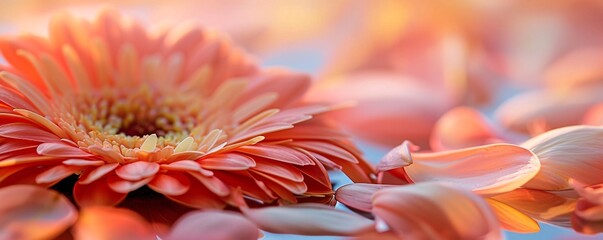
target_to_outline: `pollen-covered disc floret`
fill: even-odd
[[[81,206],[101,204],[114,205],[125,199],[128,193],[145,186],[191,208],[217,208],[241,203],[232,197],[241,191],[247,200],[262,204],[293,203],[301,200],[329,200],[333,192],[326,169],[340,168],[355,181],[368,182],[371,170],[347,138],[328,123],[321,114],[332,109],[328,106],[303,103],[301,99],[309,84],[309,79],[304,75],[274,69],[260,70],[250,58],[218,34],[195,27],[183,27],[155,33],[143,29],[141,25],[111,11],[105,11],[92,22],[63,15],[56,16],[51,24],[48,38],[28,35],[0,40],[0,50],[7,63],[0,74],[0,186],[24,183],[51,186],[74,174],[79,177],[73,189],[73,197]]]

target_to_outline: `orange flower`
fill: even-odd
[[[0,204],[0,238],[5,239],[50,239],[54,237],[92,240],[115,239],[157,239],[157,226],[151,225],[142,217],[131,209],[106,206],[86,206],[77,211],[67,198],[56,192],[36,186],[26,185],[14,185],[0,188],[0,196],[3,200]],[[374,225],[372,221],[359,216],[320,204],[305,203],[289,207],[271,207],[252,209],[242,207],[243,212],[208,210],[192,210],[181,217],[160,237],[171,240],[184,239],[235,239],[256,240],[260,235],[259,229],[280,233],[332,235],[355,235],[369,231]],[[345,220],[346,225],[339,224]],[[169,206],[159,206],[165,208]]]
[[[249,204],[264,205],[295,203],[299,201],[331,202],[333,191],[326,169],[341,169],[354,181],[371,182],[371,169],[345,135],[331,125],[321,114],[330,110],[330,106],[306,104],[300,100],[310,83],[308,76],[275,69],[261,70],[245,53],[234,47],[221,35],[198,28],[176,28],[160,33],[150,33],[134,21],[111,11],[104,11],[92,22],[61,14],[51,21],[49,38],[27,35],[15,38],[3,38],[0,42],[0,50],[9,64],[3,67],[0,77],[0,186],[31,184],[55,188],[72,197],[79,206],[130,204],[129,197],[157,193],[189,208],[220,208],[244,205],[234,192],[239,188]],[[138,206],[140,212],[149,211]]]

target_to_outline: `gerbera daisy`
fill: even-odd
[[[122,205],[150,216],[152,201],[180,206],[176,209],[203,208],[221,209],[227,206],[287,204],[301,202],[332,202],[333,191],[326,169],[341,169],[355,182],[371,182],[372,169],[349,140],[320,114],[334,109],[329,106],[305,103],[300,100],[310,83],[308,76],[275,69],[262,70],[241,50],[234,47],[221,34],[194,27],[181,27],[157,33],[147,31],[138,23],[111,11],[103,11],[93,22],[63,14],[52,19],[48,38],[29,35],[1,39],[0,50],[8,64],[0,74],[0,187],[21,184],[33,184],[57,189],[83,207],[98,205]],[[135,201],[141,196],[144,201]]]

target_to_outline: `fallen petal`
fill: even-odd
[[[166,240],[208,239],[235,240],[255,240],[259,238],[259,230],[256,225],[241,215],[233,212],[223,211],[197,211],[193,212],[190,212],[180,218],[174,225]]]
[[[399,237],[411,239],[501,239],[498,220],[487,203],[479,196],[467,190],[451,185],[440,183],[420,183],[416,184],[382,189],[373,195],[373,213],[377,219],[383,220],[391,230],[397,233]]]
[[[323,235],[352,236],[370,230],[373,226],[373,221],[367,219],[357,215],[332,208],[324,205],[318,204],[307,203],[292,206],[270,207],[243,210],[244,214],[253,222],[263,230],[276,233],[296,234],[305,235]]]

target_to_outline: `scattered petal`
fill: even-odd
[[[174,225],[166,240],[210,239],[235,240],[255,240],[259,238],[259,230],[256,225],[241,215],[233,212],[223,211],[197,211],[193,212],[190,212],[180,218]]]

